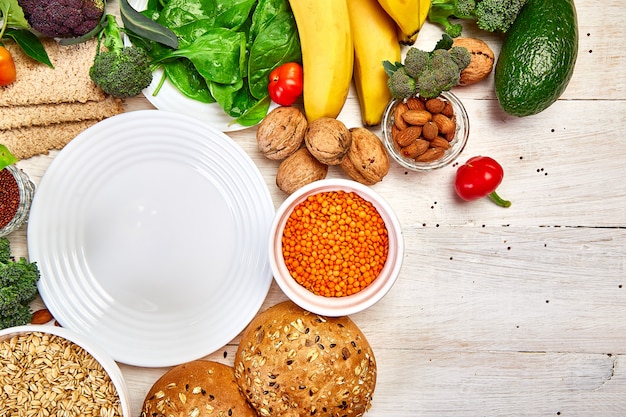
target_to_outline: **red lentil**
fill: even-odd
[[[330,191],[312,195],[296,206],[286,223],[282,239],[282,251],[286,266],[293,278],[301,285],[316,294],[328,297],[340,297],[355,294],[372,283],[384,266],[389,251],[388,232],[384,221],[374,206],[354,192]]]
[[[20,196],[19,187],[12,173],[6,169],[2,169],[0,172],[0,229],[4,228],[14,217],[18,209],[20,201]]]

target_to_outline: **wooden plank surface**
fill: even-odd
[[[379,379],[370,416],[417,416],[448,417],[507,416],[620,417],[626,415],[626,196],[626,147],[622,145],[626,122],[626,83],[624,79],[626,33],[620,25],[626,21],[626,6],[622,0],[603,1],[576,0],[580,32],[579,57],[572,81],[560,100],[541,114],[521,119],[505,115],[496,103],[491,79],[474,86],[454,90],[468,110],[471,127],[470,140],[459,161],[480,154],[491,155],[505,167],[505,178],[498,192],[514,203],[508,210],[496,206],[486,199],[466,204],[455,197],[452,187],[454,165],[432,173],[413,173],[394,165],[384,181],[372,187],[391,204],[402,224],[406,248],[400,279],[387,296],[370,310],[352,316],[371,342],[378,361]],[[255,128],[228,134],[249,154],[260,169],[277,207],[286,197],[274,185],[277,162],[264,159],[256,149]],[[151,385],[167,368],[145,369],[121,365],[131,391],[135,417]],[[18,162],[38,182],[56,153]],[[350,127],[361,125],[357,101],[353,90],[339,118]],[[420,35],[417,46],[431,49],[441,33],[438,27],[427,24]],[[232,365],[237,338],[207,358]],[[17,254],[27,255],[25,229],[10,235]],[[482,37],[498,52],[500,38],[468,27],[465,34]],[[127,100],[127,111],[153,108],[141,97]],[[286,298],[274,283],[263,308]],[[329,177],[345,177],[340,170],[331,168]]]

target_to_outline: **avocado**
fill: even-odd
[[[506,33],[494,72],[495,92],[500,105],[506,113],[517,116],[527,116],[536,114],[546,109],[559,98],[567,86],[573,73],[578,51],[578,30],[576,9],[573,0],[527,0],[513,24]]]

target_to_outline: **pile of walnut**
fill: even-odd
[[[366,128],[358,127],[348,129],[344,123],[334,118],[324,117],[308,123],[300,108],[283,106],[273,109],[258,126],[257,137],[259,151],[271,160],[281,160],[275,181],[279,189],[289,194],[309,183],[326,178],[330,166],[339,166],[352,179],[366,185],[372,185],[382,180],[389,170],[389,161],[387,152],[378,136]]]

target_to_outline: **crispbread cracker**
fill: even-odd
[[[95,38],[77,45],[62,46],[54,40],[45,38],[42,42],[55,68],[51,68],[28,57],[14,42],[8,41],[4,42],[5,47],[10,51],[16,64],[17,78],[15,82],[5,87],[0,87],[0,106],[50,104],[66,102],[77,102],[98,101],[105,99],[105,93],[93,83],[89,76],[89,70],[93,63],[98,42]]]
[[[0,130],[0,143],[4,144],[18,159],[26,159],[41,154],[48,154],[50,150],[57,149],[61,149],[75,137],[80,133],[89,127],[100,121],[94,119],[75,122],[69,122],[61,123],[45,126],[36,126],[5,130]]]
[[[123,112],[124,108],[121,100],[108,95],[104,100],[97,101],[52,104],[0,107],[0,130],[5,130],[31,126],[44,126],[57,123],[88,120],[100,120]]]

